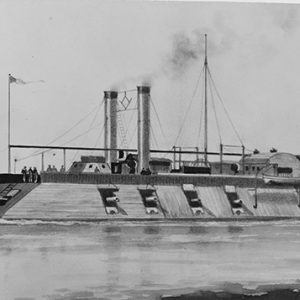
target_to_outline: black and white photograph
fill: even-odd
[[[0,300],[237,300],[241,299],[280,300],[300,300],[300,1],[257,1],[57,0],[0,0],[0,124]]]

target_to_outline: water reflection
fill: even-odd
[[[8,247],[1,247],[1,254],[5,256],[9,256],[12,252],[13,251],[12,247],[6,246]]]
[[[48,260],[48,251],[47,247],[43,246],[39,248],[40,254],[41,252],[41,257],[44,262],[47,262]]]
[[[105,226],[103,230],[103,232],[108,233],[120,233],[121,231],[121,227],[119,226]]]
[[[192,234],[197,234],[195,235],[199,234],[203,235],[208,233],[208,231],[207,227],[201,226],[191,226],[189,229],[189,233]]]
[[[230,281],[244,284],[255,282],[262,283],[266,282],[279,283],[284,279],[293,280],[299,278],[299,248],[300,238],[298,234],[300,226],[273,226],[271,222],[267,224],[219,223],[207,224],[194,222],[185,224],[171,223],[162,224],[158,223],[125,224],[105,223],[86,226],[76,226],[52,227],[52,232],[46,227],[25,226],[10,228],[9,233],[1,239],[0,264],[0,291],[6,290],[2,299],[31,298],[43,300],[45,295],[60,294],[61,298],[53,297],[48,299],[125,299],[129,294],[128,299],[145,299],[142,295],[150,293],[149,299],[156,299],[159,290],[166,290],[190,288],[198,288],[219,282]],[[29,282],[38,282],[38,288],[34,289],[37,285],[30,286]],[[16,286],[24,288],[18,292]]]
[[[229,233],[240,233],[244,231],[244,228],[241,226],[233,225],[235,226],[228,226],[227,229]]]
[[[104,244],[104,252],[105,258],[103,267],[105,272],[106,288],[108,292],[113,292],[118,285],[120,278],[120,269],[122,265],[121,262],[121,257],[123,245],[121,234],[122,231],[120,226],[106,226],[103,231],[106,235],[103,240]]]
[[[53,300],[78,300],[82,299],[95,300],[99,300],[99,298],[97,298],[93,292],[87,291],[79,291],[77,292],[67,292],[63,295],[50,295],[49,294],[48,299]],[[26,298],[20,298],[20,300],[30,300],[32,299]],[[104,299],[103,297],[102,299]],[[34,300],[33,298],[32,300]]]
[[[145,226],[144,231],[145,234],[152,235],[156,235],[160,233],[161,233],[161,227],[159,226]]]

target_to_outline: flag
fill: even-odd
[[[9,82],[10,84],[12,83],[21,84],[25,84],[28,82],[26,82],[21,79],[20,79],[13,77],[10,73],[9,75]]]

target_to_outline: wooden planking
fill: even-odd
[[[244,206],[246,206],[249,211],[254,215],[252,216],[267,216],[267,211],[265,211],[261,206],[260,211],[259,213],[258,210],[253,208],[255,201],[254,197],[252,197],[251,193],[250,193],[248,188],[237,188],[237,191],[239,196],[242,201]],[[260,214],[263,213],[265,214]]]
[[[233,214],[229,202],[225,193],[221,187],[201,187],[197,186],[196,189],[204,207],[208,208],[216,217],[233,217]]]
[[[298,205],[298,196],[296,192],[293,188],[287,189],[289,188],[278,190],[280,189],[260,188],[257,192],[258,205],[256,209],[253,208],[255,201],[254,193],[255,194],[254,189],[241,189],[241,193],[243,194],[243,201],[249,208],[255,216],[270,216],[283,217],[300,216],[300,210],[297,205]]]
[[[21,200],[29,193],[39,185],[40,184],[32,183],[19,183],[15,185],[13,189],[15,190],[19,190],[20,192],[14,196],[11,200],[8,201],[6,205],[0,207],[0,217],[2,217],[4,215]],[[5,187],[9,185],[7,184],[6,184]]]
[[[147,215],[140,195],[136,186],[124,185],[118,185],[119,190],[116,194],[120,200],[119,204],[122,209],[126,211],[127,215],[122,214],[112,215],[107,215],[99,192],[96,185],[80,184],[70,184],[44,183],[26,197],[17,205],[13,208],[9,210],[5,216],[8,220],[9,218],[46,219],[107,219],[134,218],[138,219],[163,218],[163,214],[153,215]]]
[[[64,184],[52,183],[44,183],[46,184],[41,184],[34,190],[26,196],[6,213],[5,218],[24,218],[45,219],[92,218],[103,218],[107,217],[100,195],[95,185]]]
[[[194,217],[190,208],[187,201],[186,197],[183,192],[181,188],[182,187],[170,186],[159,186],[157,189],[157,193],[162,207],[165,212],[166,217],[169,218],[192,218]]]

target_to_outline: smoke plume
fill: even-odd
[[[205,46],[205,33],[209,34],[208,35],[208,51],[209,57],[211,57],[227,50],[231,47],[233,41],[231,40],[230,35],[225,35],[219,31],[215,31],[204,29],[198,29],[191,32],[190,34],[180,33],[175,34],[172,39],[172,50],[170,55],[166,57],[163,69],[166,74],[171,77],[175,79],[182,76],[194,63],[200,60],[204,62]]]
[[[199,58],[200,54],[203,54],[203,51],[200,46],[201,41],[198,37],[192,38],[182,33],[174,35],[173,40],[172,55],[168,59],[166,67],[167,67],[167,72],[177,76],[185,72],[188,67],[195,61]]]
[[[116,83],[113,86],[116,90],[125,88],[125,86],[135,86],[138,84],[153,85],[155,81],[163,77],[167,77],[173,80],[178,79],[185,74],[192,65],[199,62],[198,66],[201,68],[201,61],[204,62],[205,46],[205,33],[207,33],[208,45],[208,54],[209,58],[224,52],[229,51],[236,39],[231,31],[224,26],[222,26],[222,30],[218,28],[218,30],[203,28],[196,29],[189,33],[177,33],[172,36],[170,43],[170,51],[162,59],[160,64],[151,72],[131,77]]]

